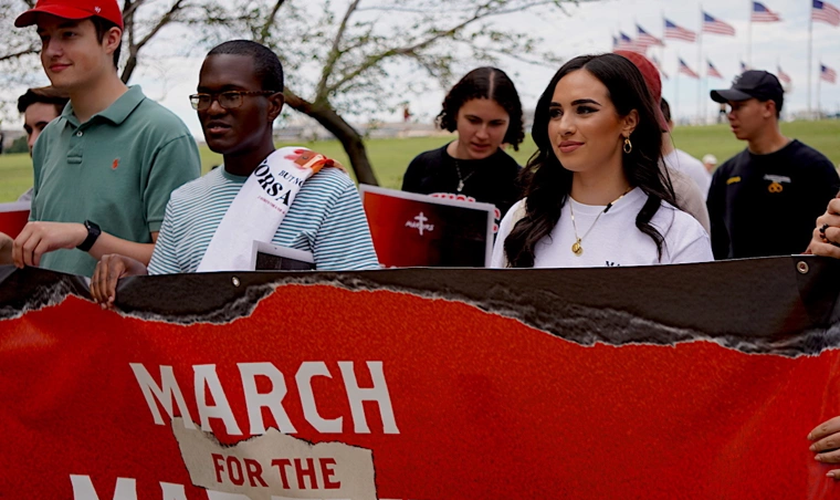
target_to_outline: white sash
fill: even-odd
[[[302,147],[285,147],[275,151],[258,166],[245,182],[219,224],[197,270],[201,272],[250,270],[254,241],[271,242],[301,187],[306,180],[332,161],[321,155]]]

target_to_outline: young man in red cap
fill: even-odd
[[[59,117],[45,128],[33,149],[34,192],[29,223],[15,240],[12,255],[16,266],[36,266],[76,274],[91,275],[98,258],[107,253],[121,253],[148,264],[171,191],[200,174],[200,162],[195,142],[183,122],[169,111],[145,97],[138,86],[128,88],[119,78],[117,70],[123,25],[121,13],[115,0],[39,0],[34,8],[23,13],[14,21],[17,27],[36,25],[42,43],[41,62],[53,86],[70,95],[70,104]]]
[[[738,139],[747,141],[749,147],[720,166],[714,174],[707,202],[712,225],[711,239],[715,258],[720,259],[794,254],[804,252],[809,243],[814,222],[837,192],[840,179],[831,161],[813,148],[784,136],[779,129],[779,116],[783,103],[783,89],[777,77],[765,71],[749,70],[738,77],[729,90],[711,90],[711,97],[715,102],[728,104],[730,109],[727,115],[733,133]]]

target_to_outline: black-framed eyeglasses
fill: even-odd
[[[214,100],[218,101],[221,107],[228,110],[237,108],[241,106],[243,101],[243,96],[250,95],[271,95],[278,92],[271,90],[263,90],[259,91],[228,91],[216,93],[199,93],[188,96],[192,107],[194,110],[204,110],[209,108]]]

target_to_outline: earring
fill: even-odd
[[[633,148],[630,140],[628,136],[624,139],[623,150],[625,154],[627,154],[631,153]]]

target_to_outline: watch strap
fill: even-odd
[[[80,250],[87,252],[91,249],[100,235],[101,231],[100,227],[95,223],[88,220],[84,220],[84,225],[88,232],[86,239],[80,244],[76,247]]]

